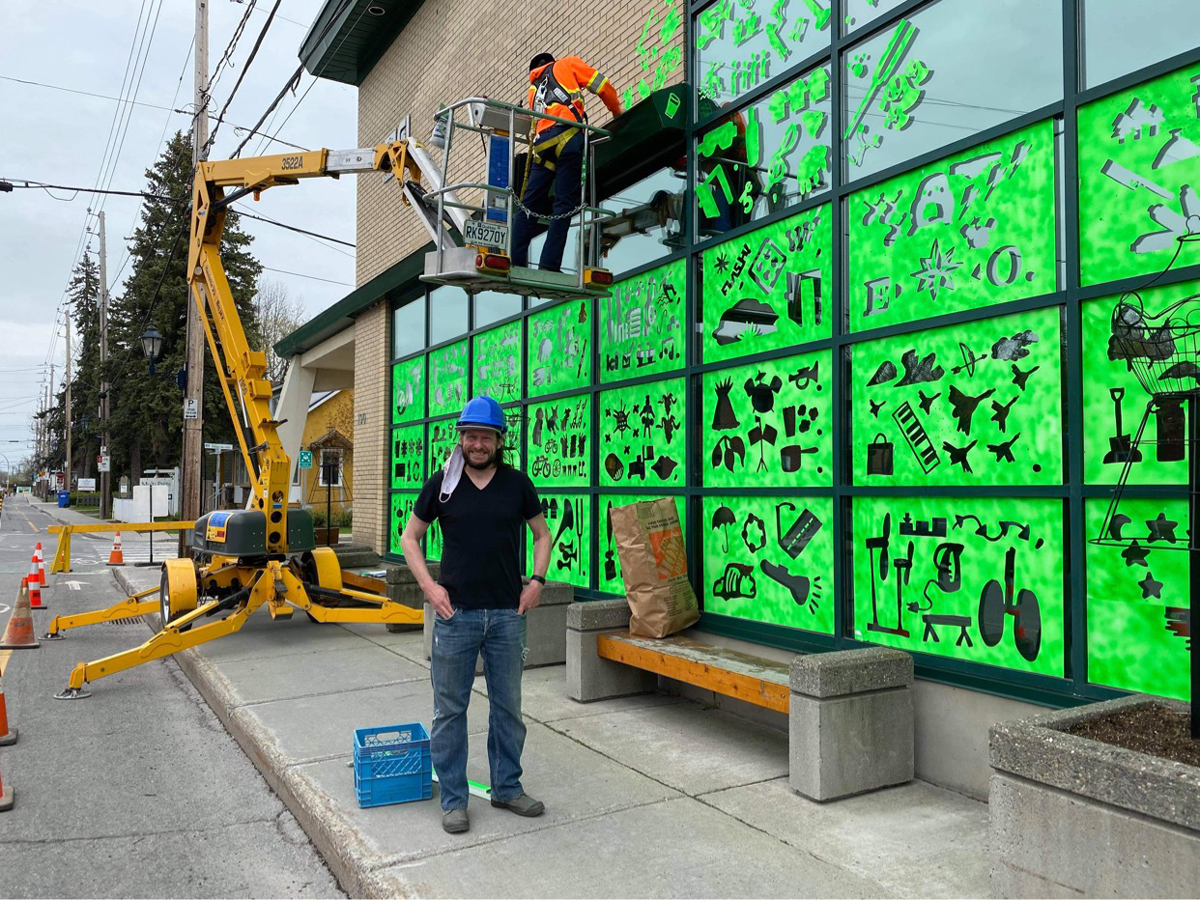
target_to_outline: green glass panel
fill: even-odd
[[[576,300],[563,303],[531,315],[528,319],[528,347],[526,355],[528,371],[528,397],[535,397],[586,386],[591,383],[593,349],[591,343],[592,328],[590,303],[586,300]]]
[[[806,3],[780,1],[718,0],[695,17],[694,40],[701,97],[718,105],[725,105],[819,50],[829,47],[831,32],[831,0],[810,0]],[[700,115],[704,114],[705,104],[700,104]]]
[[[539,490],[545,486],[564,487],[585,487],[590,484],[591,466],[591,450],[588,443],[591,433],[591,394],[568,397],[546,402],[530,404],[528,408],[530,465],[527,473]]]
[[[834,623],[833,567],[834,563],[833,504],[830,498],[808,497],[804,498],[705,496],[702,514],[704,610],[711,613],[832,635]]]
[[[735,488],[748,484],[785,487],[802,485],[821,486],[832,484],[832,469],[830,392],[826,390],[833,360],[828,350],[704,373],[700,428],[703,436],[700,466],[705,486]]]
[[[412,488],[419,488],[424,484],[425,442],[425,425],[413,425],[392,430],[391,473],[391,489]]]
[[[732,111],[707,126],[695,141],[696,165],[693,182],[698,239],[714,236],[794,205],[830,187],[831,133],[829,126],[831,110],[830,72],[827,64],[803,74],[759,100]],[[711,113],[716,107],[701,99],[701,113]]]
[[[452,418],[429,423],[427,444],[429,452],[427,471],[431,477],[442,468],[451,453],[458,442],[458,436],[456,428],[456,419]]]
[[[413,512],[418,495],[417,493],[392,493],[390,499],[389,537],[388,550],[390,554],[398,556],[403,555],[400,541],[405,527]]]
[[[1188,513],[1186,500],[1122,499],[1116,511],[1117,533],[1127,546],[1097,545],[1089,541],[1100,536],[1109,502],[1106,498],[1086,500],[1087,533],[1086,537],[1088,681],[1095,684],[1187,700],[1190,696],[1188,642],[1183,633],[1189,605]]]
[[[685,379],[679,378],[601,392],[599,430],[600,452],[599,485],[607,487],[615,486],[662,487],[683,486],[685,470]]]
[[[548,580],[566,582],[582,588],[589,587],[591,563],[590,556],[590,541],[592,501],[590,496],[570,494],[544,494],[539,492],[553,542],[549,568],[546,576]],[[533,544],[532,533],[527,532],[525,536],[526,556],[526,573],[533,572]]]
[[[681,259],[616,284],[609,297],[600,300],[600,350],[602,362],[600,381],[605,382],[645,376],[680,368],[684,365],[684,322],[685,318],[686,262]]]
[[[853,499],[854,581],[854,637],[859,640],[1057,677],[1064,674],[1063,503],[1057,499],[938,497],[857,497]]]
[[[1200,178],[1200,128],[1196,98],[1200,64],[1192,65],[1081,107],[1078,111],[1078,143],[1081,283],[1087,285],[1163,271],[1179,249],[1176,267],[1200,263],[1200,243],[1179,244],[1178,236],[1200,231],[1194,217],[1200,214],[1200,204],[1194,186]]]
[[[468,342],[464,340],[433,351],[429,354],[429,416],[435,416],[460,412],[467,401],[467,370]]]
[[[615,540],[610,525],[609,513],[611,509],[629,505],[655,498],[645,495],[599,495],[599,526],[602,534],[599,545],[600,558],[597,562],[598,590],[623,595],[625,591]],[[674,498],[685,540],[687,536],[686,498],[679,496]]]
[[[1087,483],[1117,484],[1126,458],[1132,454],[1129,484],[1187,484],[1186,403],[1165,403],[1147,420],[1141,441],[1135,449],[1133,444],[1150,397],[1124,359],[1109,359],[1110,349],[1119,355],[1119,348],[1111,343],[1111,319],[1119,297],[1114,296],[1082,303],[1084,418],[1084,472]],[[1200,291],[1200,281],[1140,291],[1147,312],[1155,314],[1181,298]]]
[[[830,338],[832,326],[831,231],[830,206],[826,204],[763,228],[741,238],[707,248],[701,253],[702,275],[701,308],[702,321],[701,357],[707,363]]]
[[[854,193],[849,200],[849,250],[848,257],[849,329],[857,331],[1053,292],[1057,281],[1053,123],[1046,121]]]
[[[854,479],[857,484],[896,486],[968,484],[1058,484],[1062,482],[1062,387],[1059,307],[1050,308],[858,344],[853,349],[851,381]]]
[[[426,357],[422,355],[394,365],[393,372],[392,399],[393,397],[392,420],[393,425],[424,418],[426,413],[425,373]]]
[[[474,336],[472,396],[487,395],[501,403],[519,400],[521,395],[521,377],[522,355],[521,322],[515,321]]]

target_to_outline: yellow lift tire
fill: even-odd
[[[172,620],[197,608],[197,577],[194,563],[187,559],[169,559],[163,565],[160,586],[160,599],[163,628]]]
[[[305,553],[302,562],[302,568],[306,579],[310,582],[314,581],[322,588],[339,591],[343,589],[342,573],[341,566],[334,551],[329,547],[318,547]]]

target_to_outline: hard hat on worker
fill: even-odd
[[[458,432],[474,428],[481,428],[493,430],[502,435],[506,433],[507,427],[503,412],[498,402],[490,397],[483,395],[468,400],[457,422]]]

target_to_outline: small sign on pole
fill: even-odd
[[[98,471],[102,473],[110,472],[110,456],[107,454],[102,454],[98,456]]]
[[[183,416],[185,420],[194,420],[199,418],[199,405],[198,398],[185,398],[184,403],[184,409]]]
[[[311,469],[313,461],[312,452],[307,450],[301,450],[299,454],[299,469]]]

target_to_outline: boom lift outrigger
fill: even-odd
[[[580,266],[577,273],[512,272],[509,262],[512,218],[520,199],[511,187],[517,146],[529,147],[530,112],[495,101],[471,97],[443,111],[448,131],[440,170],[421,143],[408,138],[346,151],[316,150],[283,155],[200,163],[194,183],[187,274],[247,468],[255,479],[248,509],[210,512],[194,523],[193,550],[201,560],[169,559],[163,565],[157,600],[146,590],[104,610],[53,620],[48,638],[69,628],[160,612],[163,628],[138,647],[89,663],[78,663],[59,699],[89,697],[85,684],[239,630],[251,614],[265,604],[272,618],[289,618],[298,608],[320,623],[421,624],[423,613],[361,588],[363,580],[343,573],[331,548],[315,546],[312,516],[305,510],[287,508],[291,466],[269,406],[273,390],[265,375],[265,353],[249,348],[220,257],[220,244],[227,208],[240,198],[307,178],[382,172],[394,179],[434,240],[436,249],[427,255],[423,280],[460,286],[471,292],[485,289],[551,296],[607,295],[611,274],[593,264],[601,252],[600,220],[615,214],[585,203],[577,211]],[[489,180],[445,185],[452,138],[457,128],[477,132],[493,142]],[[483,193],[483,205],[464,204],[457,191],[470,189]],[[586,125],[576,125],[585,132],[585,143],[608,133]],[[219,613],[219,621],[200,624]]]

